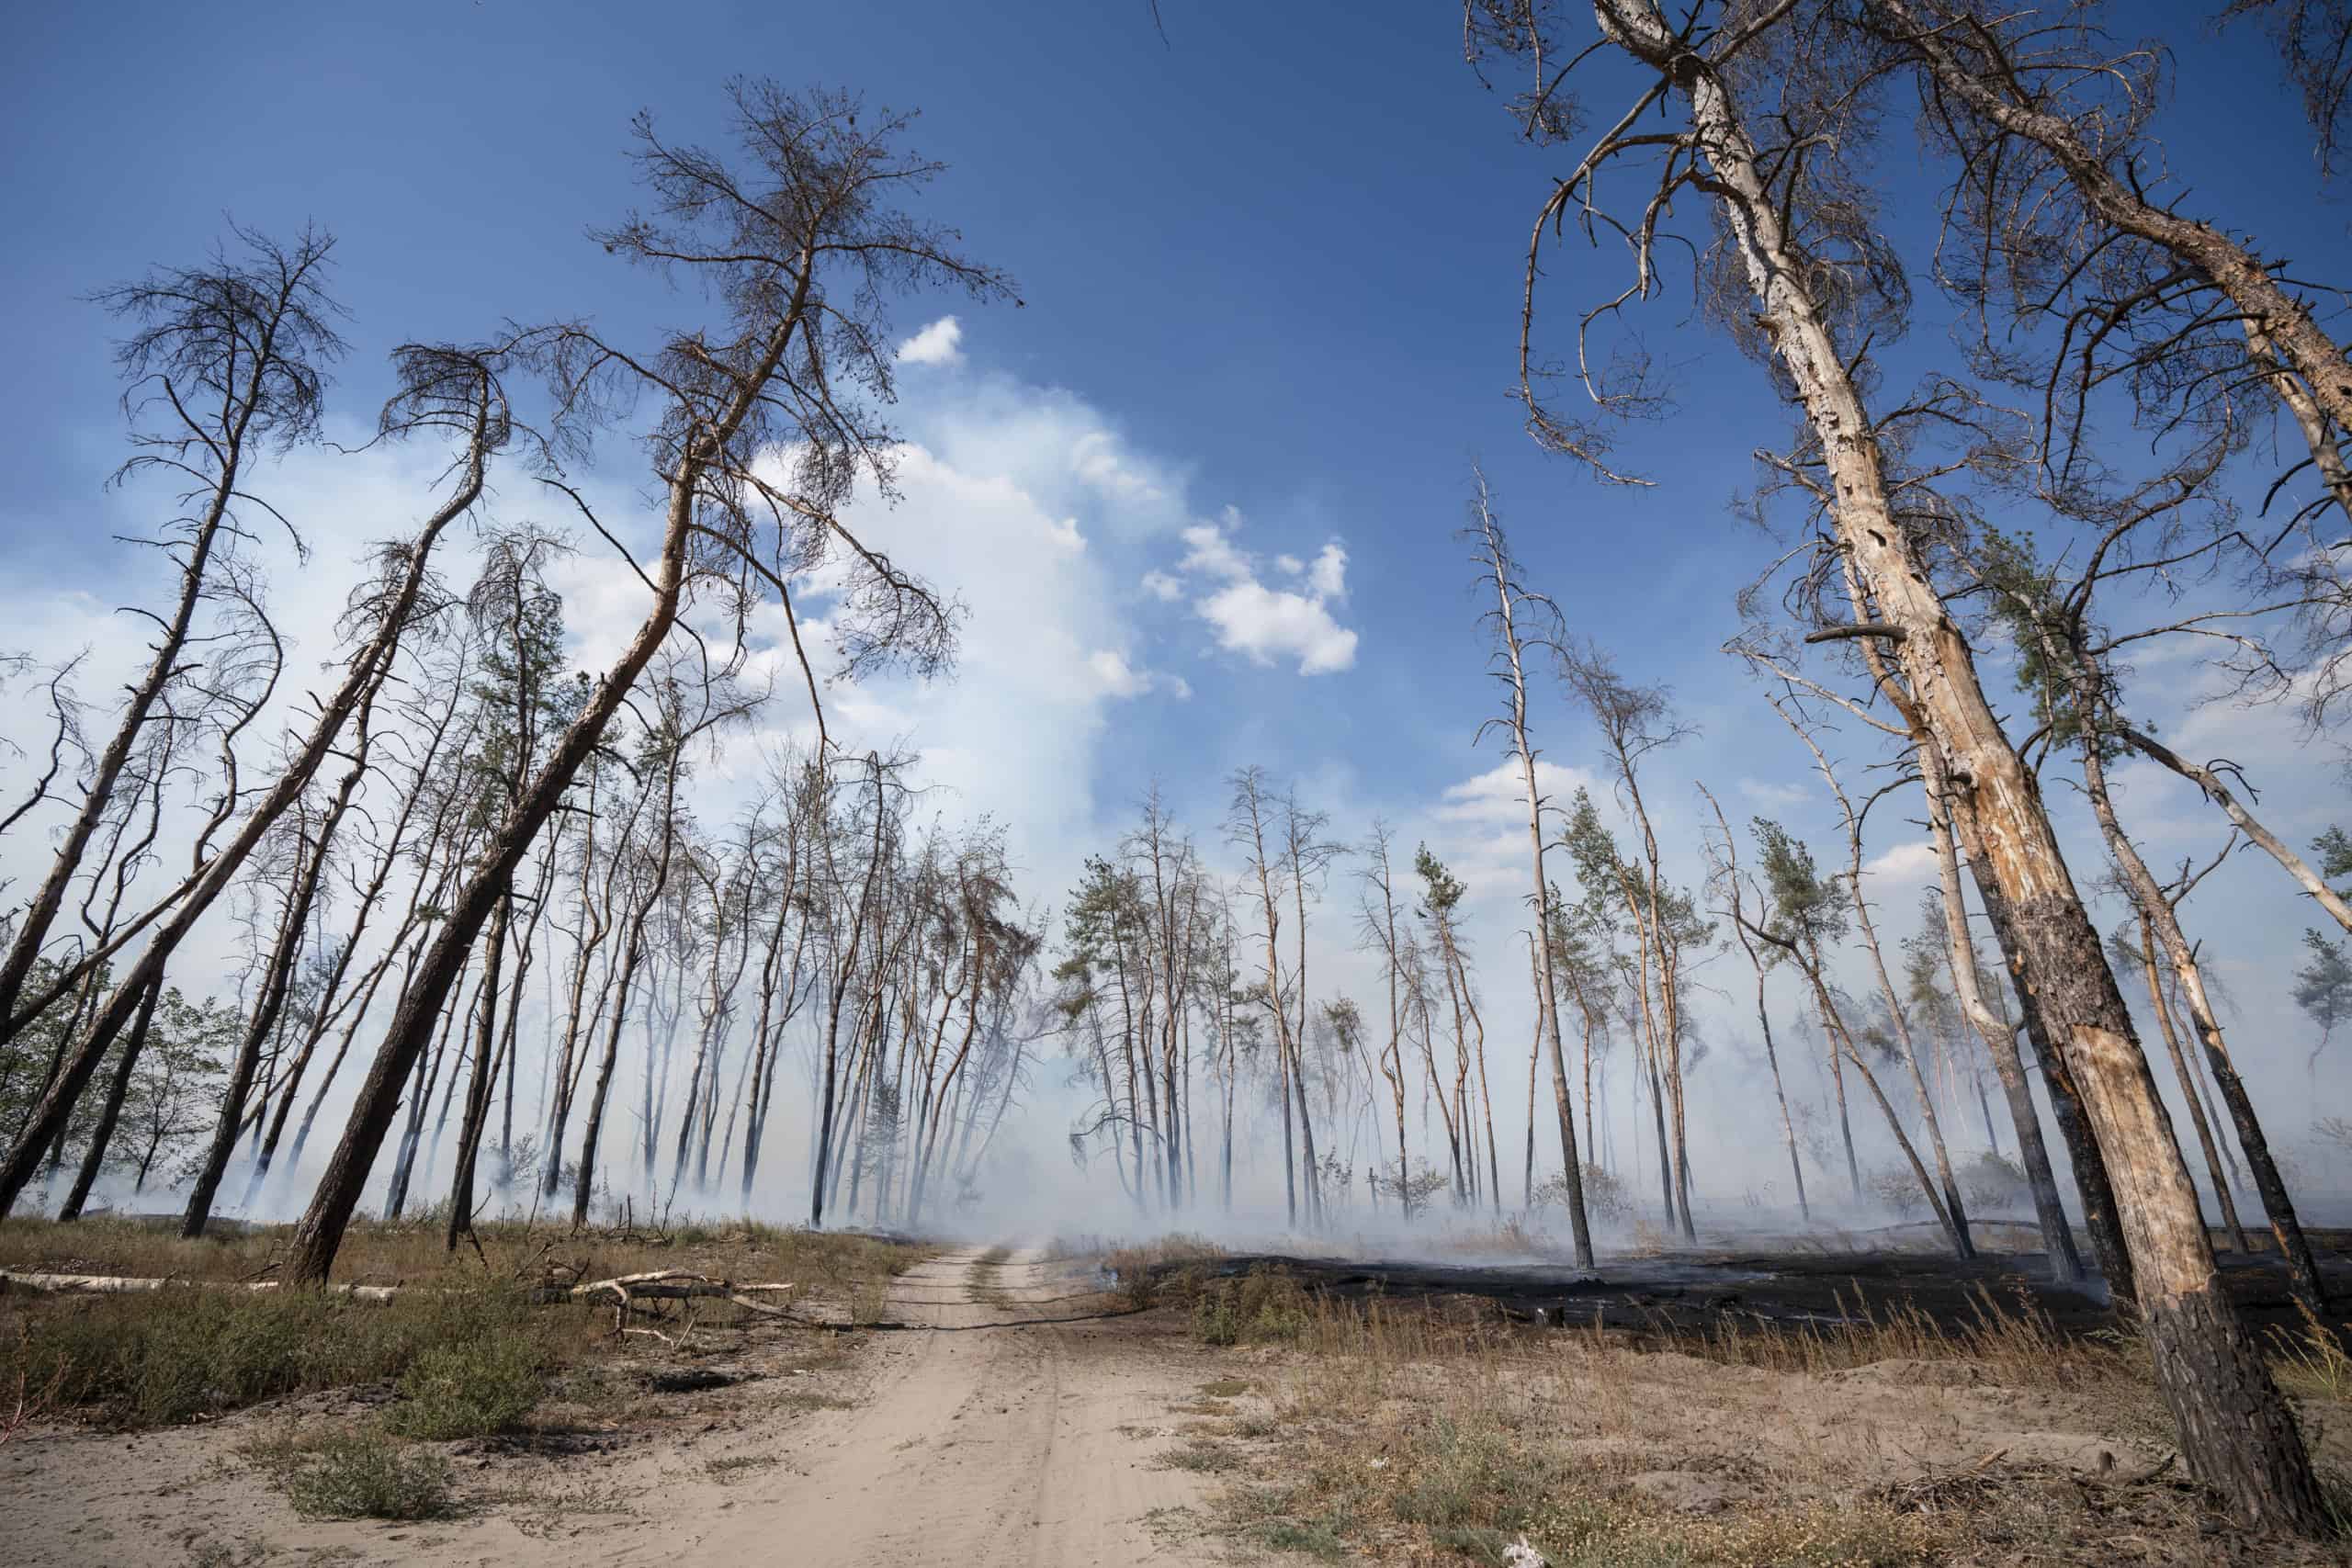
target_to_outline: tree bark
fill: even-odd
[[[1961,883],[1957,853],[1946,804],[1947,785],[1939,753],[1931,742],[1921,747],[1922,783],[1928,797],[1931,839],[1937,854],[1939,889],[1946,925],[1948,967],[1961,1008],[1991,1055],[2007,1103],[2054,1282],[2070,1284],[2082,1280],[2082,1265],[2064,1208],[2013,1030],[1986,1002],[1979,983],[1975,947]]]
[[[1804,281],[1811,274],[1782,231],[1781,209],[1757,166],[1755,152],[1724,81],[1681,45],[1654,0],[1595,0],[1604,33],[1666,75],[1689,101],[1701,157],[1719,187],[1719,202],[1777,355],[1820,442],[1836,498],[1831,515],[1839,540],[1867,583],[1881,620],[1905,632],[1896,648],[1905,685],[1905,717],[1941,746],[1956,792],[1968,800],[1985,867],[2006,897],[2013,948],[2074,1079],[2114,1183],[2146,1332],[2190,1470],[2252,1524],[2317,1534],[2327,1517],[2303,1442],[2256,1345],[2222,1293],[2193,1190],[2116,982],[2066,866],[2033,778],[1992,715],[1963,636],[1946,612],[1888,499],[1874,429]],[[2295,320],[2264,321],[2302,369]],[[2352,387],[2335,386],[2333,416],[2352,426]],[[1873,0],[1901,15],[1903,0]]]

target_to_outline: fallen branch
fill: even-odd
[[[146,1278],[38,1273],[0,1270],[0,1292],[19,1289],[46,1293],[134,1293],[182,1287],[199,1287],[265,1292],[280,1290],[279,1280],[200,1280],[174,1278]],[[379,1303],[390,1301],[402,1287],[345,1283],[325,1287],[332,1292]]]
[[[680,1270],[667,1270],[596,1281],[567,1289],[533,1292],[530,1299],[540,1303],[583,1299],[601,1292],[611,1292],[626,1303],[647,1299],[720,1298],[765,1315],[784,1315],[781,1309],[752,1298],[752,1292],[778,1292],[797,1289],[795,1283],[711,1281],[705,1276]],[[241,1289],[254,1292],[282,1289],[277,1280],[205,1280],[169,1277],[149,1278],[27,1272],[0,1270],[0,1292],[17,1289],[44,1293],[140,1293],[173,1288]],[[330,1292],[382,1303],[412,1287],[339,1283],[325,1287]]]
[[[793,1283],[739,1283],[710,1280],[705,1275],[683,1269],[665,1269],[617,1277],[574,1286],[566,1293],[571,1299],[585,1300],[604,1292],[614,1297],[616,1333],[638,1332],[626,1327],[630,1312],[643,1300],[719,1299],[764,1315],[788,1317],[783,1310],[752,1299],[747,1292],[786,1292],[796,1288]]]
[[[747,1292],[781,1292],[796,1289],[795,1283],[756,1283],[713,1280],[705,1275],[683,1269],[667,1269],[612,1278],[574,1286],[567,1293],[573,1298],[585,1298],[600,1292],[610,1292],[626,1302],[640,1299],[684,1299],[710,1298],[733,1300]]]

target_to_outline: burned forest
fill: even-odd
[[[62,20],[30,44],[16,207],[55,214],[13,261],[21,479],[0,534],[0,1483],[25,1561],[663,1562],[773,1554],[817,1562],[2328,1563],[2352,1544],[2352,7],[2335,1],[1504,0],[1252,15],[1160,3],[1026,27],[944,6],[654,16],[599,0],[562,30],[508,7],[311,23]]]

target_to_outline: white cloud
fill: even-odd
[[[1163,502],[1169,499],[1169,490],[1155,467],[1128,452],[1116,434],[1099,429],[1082,434],[1070,446],[1069,470],[1096,491],[1121,502],[1135,504]]]
[[[1514,750],[1512,755],[1483,773],[1446,787],[1433,816],[1447,821],[1513,825],[1523,836],[1527,819],[1523,770]],[[1563,810],[1578,787],[1599,793],[1596,777],[1586,770],[1544,761],[1539,754],[1536,764],[1536,784],[1550,808]]]
[[[1905,884],[1922,883],[1938,875],[1936,854],[1931,841],[1923,836],[1904,841],[1866,861],[1863,869],[1865,878]]]
[[[1182,598],[1183,590],[1180,580],[1167,573],[1155,569],[1146,572],[1140,581],[1140,586],[1148,594],[1164,603],[1172,603]]]
[[[1165,692],[1182,700],[1191,696],[1190,685],[1180,678],[1134,667],[1123,653],[1111,649],[1097,649],[1089,656],[1088,665],[1096,679],[1101,694],[1120,699],[1131,698],[1156,692]]]
[[[1309,575],[1309,589],[1317,599],[1345,599],[1344,573],[1348,558],[1344,549],[1335,541],[1327,544],[1316,558]]]
[[[955,365],[963,359],[960,348],[962,331],[958,318],[949,315],[930,323],[898,345],[897,361],[903,365]]]
[[[1352,666],[1359,636],[1353,630],[1339,626],[1320,601],[1295,593],[1270,590],[1253,580],[1237,582],[1196,604],[1196,611],[1217,629],[1221,647],[1241,653],[1258,664],[1272,664],[1281,658],[1296,657],[1302,676],[1343,671]]]
[[[1337,622],[1327,603],[1345,599],[1345,550],[1335,542],[1327,544],[1311,565],[1287,554],[1274,557],[1275,570],[1294,579],[1304,577],[1304,592],[1269,587],[1259,579],[1256,561],[1230,537],[1242,523],[1238,512],[1228,506],[1219,523],[1196,523],[1181,530],[1186,551],[1178,570],[1223,582],[1194,603],[1195,612],[1216,630],[1219,646],[1261,665],[1295,658],[1299,674],[1313,675],[1343,671],[1353,665],[1359,634]],[[1154,571],[1145,586],[1161,598],[1173,598],[1173,579]]]
[[[1180,570],[1238,581],[1251,579],[1255,572],[1248,556],[1230,543],[1223,527],[1214,524],[1200,524],[1186,527],[1182,536],[1187,547],[1187,554],[1180,563]],[[1228,525],[1234,520],[1228,512]]]

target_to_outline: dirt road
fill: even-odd
[[[1151,1465],[1157,1443],[1139,1431],[1169,1423],[1168,1404],[1196,1396],[1173,1369],[1141,1355],[1124,1358],[1098,1324],[1040,1321],[1084,1311],[1061,1269],[1022,1252],[991,1268],[975,1249],[941,1257],[898,1278],[891,1298],[900,1318],[935,1325],[935,1331],[894,1336],[873,1399],[798,1446],[793,1473],[716,1519],[691,1543],[699,1561],[750,1562],[788,1540],[792,1562],[810,1563],[940,1563],[977,1568],[1211,1561],[1188,1550],[1178,1530],[1152,1530],[1154,1511],[1182,1508],[1197,1495],[1197,1477]]]
[[[661,1435],[556,1458],[457,1450],[458,1472],[477,1506],[458,1520],[406,1525],[301,1519],[237,1453],[289,1416],[266,1409],[130,1439],[66,1427],[0,1448],[0,1501],[11,1562],[66,1564],[300,1562],[554,1565],[692,1563],[1067,1568],[1093,1564],[1216,1562],[1193,1528],[1202,1477],[1157,1464],[1209,1368],[1193,1365],[1182,1347],[1114,1316],[1068,1265],[967,1247],[898,1276],[884,1316],[925,1327],[876,1334],[844,1372],[818,1378],[770,1375],[672,1409]]]

